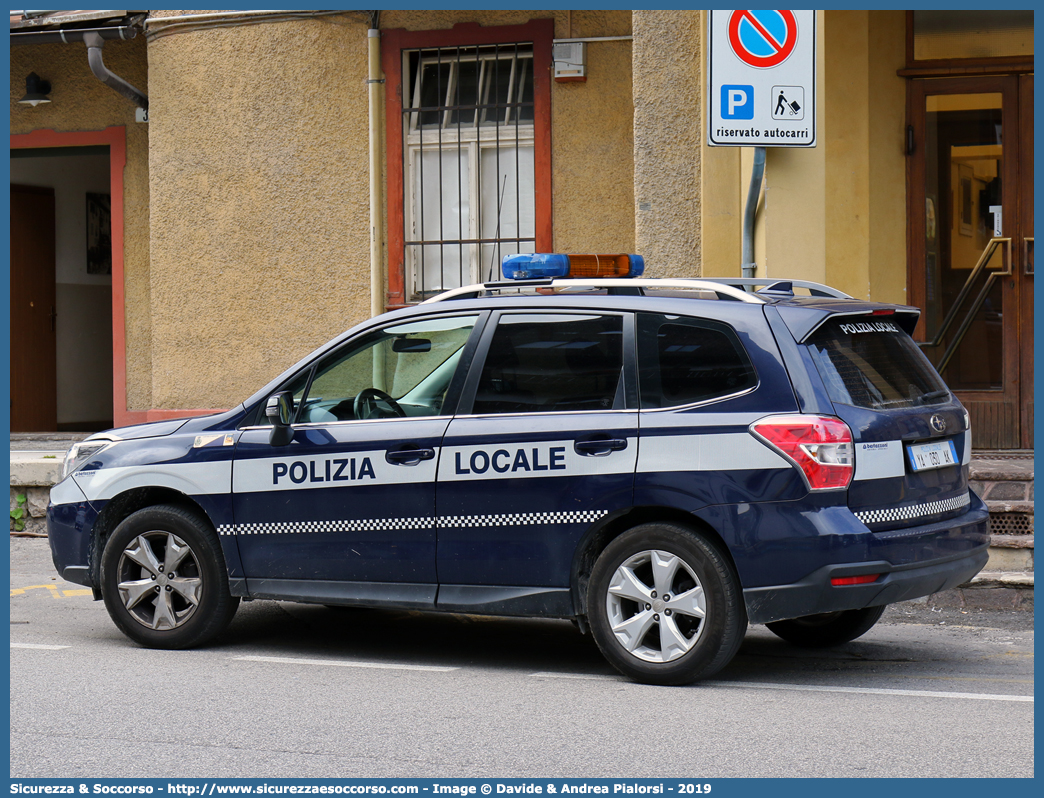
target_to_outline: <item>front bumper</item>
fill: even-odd
[[[943,523],[903,530],[901,543],[894,539],[882,540],[874,553],[897,555],[918,550],[917,538],[937,540],[941,532],[951,541],[962,539],[978,543],[956,552],[925,559],[918,558],[897,564],[885,559],[824,565],[794,583],[743,589],[749,622],[765,623],[823,613],[865,608],[918,598],[953,588],[969,580],[984,567],[988,559],[988,511],[978,497],[973,497],[972,509],[958,518]],[[877,580],[868,584],[833,586],[831,578],[881,573]],[[925,549],[940,552],[940,548],[925,545]],[[888,533],[877,533],[876,537],[886,537]]]
[[[47,514],[48,541],[51,549],[53,563],[57,571],[66,581],[90,587],[95,587],[90,571],[90,555],[91,531],[98,514],[70,476],[52,488]]]

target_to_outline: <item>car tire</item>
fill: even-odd
[[[121,522],[107,540],[102,554],[101,569],[102,595],[110,616],[119,629],[131,639],[149,648],[170,649],[190,648],[210,641],[228,626],[238,607],[239,599],[230,595],[225,562],[217,536],[208,519],[182,507],[163,505],[139,510]]]
[[[768,623],[767,628],[781,638],[795,645],[808,648],[824,648],[842,644],[860,637],[876,624],[884,612],[886,605],[861,609],[818,614],[799,618]]]
[[[617,670],[638,682],[661,685],[685,684],[714,675],[732,659],[744,638],[747,620],[738,580],[729,559],[705,538],[686,527],[664,523],[648,523],[633,528],[612,541],[597,559],[589,582],[587,610],[592,633],[601,652]]]

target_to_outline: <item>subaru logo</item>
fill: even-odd
[[[946,422],[943,417],[938,414],[934,414],[930,419],[930,425],[935,431],[941,433],[945,431],[946,427]]]

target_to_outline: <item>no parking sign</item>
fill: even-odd
[[[815,11],[755,10],[711,11],[707,76],[707,123],[708,145],[717,146],[810,147],[816,146],[815,113]]]

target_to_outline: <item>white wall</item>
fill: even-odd
[[[110,193],[108,154],[80,154],[76,155],[52,155],[11,159],[11,183],[53,188],[55,192],[57,351],[57,421],[60,426],[112,420],[112,361],[111,276],[87,274],[86,266],[86,193]]]

